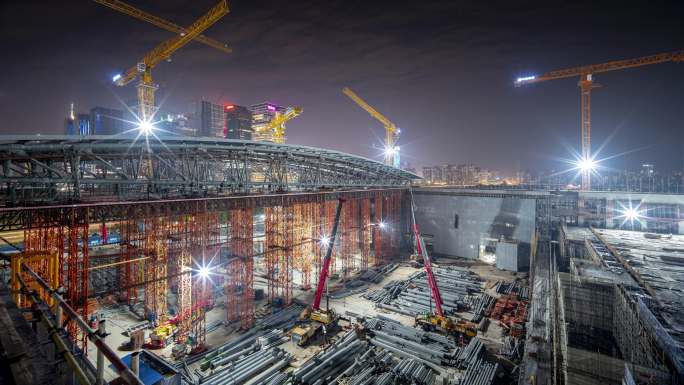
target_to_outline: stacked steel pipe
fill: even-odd
[[[303,306],[296,304],[292,304],[278,311],[273,312],[273,314],[261,319],[256,322],[256,327],[263,330],[274,329],[284,327],[289,327],[300,315],[304,308]]]
[[[373,291],[363,295],[363,298],[373,301],[378,307],[412,317],[422,314],[432,312],[434,305],[428,285],[425,271],[413,273],[406,281],[392,281],[379,290]],[[463,310],[469,310],[475,302],[474,298],[482,292],[482,284],[469,272],[452,268],[443,268],[435,267],[433,271],[440,289],[440,293],[443,301],[442,308],[448,314]]]

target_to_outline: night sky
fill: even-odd
[[[153,70],[153,78],[161,87],[156,96],[166,110],[184,112],[201,97],[217,102],[247,105],[267,100],[283,105],[301,105],[305,113],[288,124],[288,142],[335,149],[380,159],[375,148],[383,134],[383,127],[340,92],[347,85],[402,128],[402,158],[416,167],[433,164],[470,162],[507,173],[529,168],[546,169],[562,167],[553,159],[571,157],[565,146],[577,148],[579,141],[579,91],[574,78],[514,88],[515,77],[563,68],[684,49],[684,1],[634,1],[542,2],[414,1],[410,3],[370,1],[299,1],[229,0],[230,13],[204,33],[209,37],[229,43],[235,51],[230,55],[193,42]],[[111,77],[133,65],[144,53],[173,34],[86,0],[80,1],[3,1],[0,10],[1,49],[4,69],[0,74],[0,134],[61,134],[70,101],[83,113],[96,105],[121,108],[115,96],[131,101],[135,96],[134,84],[120,89],[111,85]],[[654,163],[659,171],[681,170],[684,159],[684,63],[671,63],[595,75],[604,88],[593,91],[593,149],[611,137],[598,158],[636,150],[609,162],[613,168],[635,168],[643,162]],[[214,5],[214,0],[178,1],[130,1],[133,5],[181,25],[188,25]]]

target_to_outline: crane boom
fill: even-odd
[[[286,138],[285,133],[286,128],[285,123],[294,118],[300,115],[304,110],[300,107],[296,106],[285,109],[287,110],[283,113],[276,113],[273,119],[269,123],[264,130],[267,131],[273,131],[273,142],[278,143],[284,143]]]
[[[435,303],[435,313],[442,318],[444,315],[442,308],[443,300],[442,302],[441,294],[432,270],[431,259],[425,246],[424,241],[419,231],[419,228],[415,219],[415,208],[413,200],[413,195],[411,190],[411,215],[413,226],[412,226],[415,239],[416,254],[423,257],[423,263],[429,288],[430,288],[432,297]]]
[[[351,99],[358,105],[366,111],[373,117],[382,123],[387,129],[393,133],[396,131],[396,127],[394,123],[393,123],[367,103],[349,88],[345,87],[342,92]]]
[[[227,0],[222,0],[205,14],[194,22],[191,26],[186,29],[185,35],[179,35],[161,43],[145,55],[139,62],[145,65],[142,71],[148,71],[164,60],[170,57],[174,52],[183,47],[226,14],[228,13]],[[116,84],[120,86],[124,86],[135,79],[141,71],[141,66],[136,64],[130,68],[120,77],[116,80]]]
[[[315,311],[319,311],[323,292],[329,273],[329,267],[333,248],[334,248],[337,231],[340,220],[342,205],[345,199],[339,198],[335,216],[335,220],[330,238],[328,242],[328,248],[325,255],[320,273],[312,308]]]
[[[149,125],[156,111],[155,98],[154,94],[157,88],[152,79],[151,70],[162,61],[169,58],[173,53],[187,44],[198,36],[222,17],[229,12],[226,0],[222,0],[196,21],[181,34],[165,41],[158,45],[144,56],[142,60],[122,74],[116,75],[112,80],[119,86],[124,86],[134,80],[140,75],[140,81],[137,87],[139,116],[138,119],[143,123]]]
[[[395,145],[399,135],[399,131],[394,123],[393,123],[383,115],[376,110],[350,89],[348,87],[344,87],[342,91],[347,96],[363,109],[369,113],[373,117],[382,123],[385,129],[386,136],[385,141],[385,163],[389,165],[394,165]]]
[[[95,2],[138,19],[144,21],[171,32],[181,35],[189,33],[187,29],[176,24],[151,14],[118,0],[94,0]],[[227,53],[231,53],[232,49],[226,44],[200,34],[193,40]]]
[[[593,74],[611,71],[638,67],[669,62],[679,62],[684,61],[684,50],[675,51],[636,58],[582,66],[553,71],[537,76],[520,77],[515,82],[516,87],[529,84],[578,76],[580,77],[578,84],[580,88],[580,109],[581,113],[580,122],[581,127],[580,134],[581,154],[582,158],[579,160],[581,177],[581,189],[585,191],[591,190],[591,175],[594,158],[591,152],[591,90],[599,86],[594,83]]]
[[[533,76],[520,78],[514,83],[517,86],[545,81],[585,75],[586,74],[592,74],[637,67],[668,62],[679,62],[684,61],[684,50],[663,53],[626,60],[613,61],[604,63],[576,67],[552,71],[539,76]]]

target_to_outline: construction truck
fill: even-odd
[[[165,347],[173,342],[175,335],[177,331],[177,327],[168,322],[153,329],[153,330],[150,334],[150,342],[143,347],[151,349],[160,349]]]
[[[441,316],[434,314],[426,314],[415,317],[415,326],[420,327],[424,330],[429,331],[435,331],[456,336],[462,335],[471,338],[477,335],[477,327],[474,323],[462,320],[456,321],[447,316]]]
[[[301,346],[306,346],[316,335],[321,329],[323,325],[317,322],[311,322],[311,323],[304,325],[297,326],[291,330],[291,339],[296,345]]]

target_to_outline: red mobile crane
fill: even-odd
[[[430,313],[423,316],[418,316],[415,321],[417,326],[430,330],[439,330],[451,334],[459,333],[469,337],[473,337],[477,335],[477,329],[473,323],[465,321],[460,321],[456,322],[450,318],[444,315],[442,308],[443,303],[437,282],[432,271],[432,263],[419,230],[415,217],[415,209],[411,190],[411,213],[413,225],[412,227],[415,241],[416,254],[423,259],[423,263],[427,278],[427,282],[431,292],[431,297],[435,305],[435,312],[433,315],[430,307]]]
[[[329,238],[321,239],[323,245],[328,247],[323,262],[313,302],[311,307],[307,307],[300,315],[300,320],[312,321],[310,325],[293,327],[292,334],[292,339],[297,345],[302,346],[306,345],[321,329],[334,323],[337,317],[334,312],[326,303],[326,310],[320,308],[321,301],[328,277],[331,258],[336,239],[338,226],[340,221],[342,205],[345,200],[339,197],[332,233]]]
[[[323,262],[322,270],[319,275],[319,279],[312,307],[312,311],[310,317],[311,321],[317,321],[327,325],[331,323],[334,319],[334,313],[327,305],[325,310],[320,310],[320,305],[323,293],[329,274],[329,269],[332,253],[335,243],[338,226],[340,221],[342,205],[345,200],[339,197],[335,216],[335,220],[330,238],[328,242],[328,247]]]

